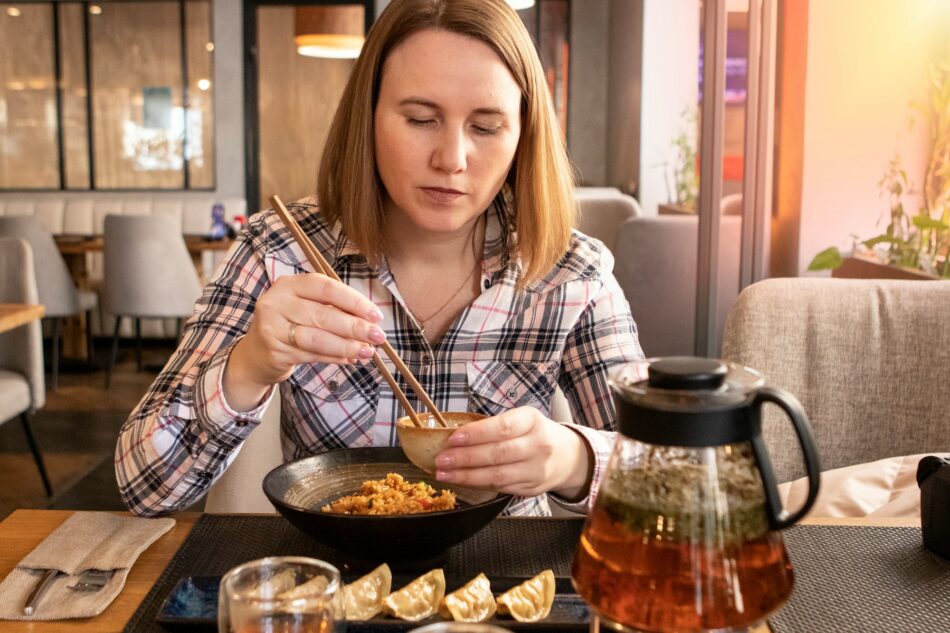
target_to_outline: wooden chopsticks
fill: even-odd
[[[271,204],[284,224],[289,229],[309,260],[314,269],[337,281],[342,281],[296,222],[278,196],[274,195],[270,199]],[[409,383],[414,392],[441,426],[448,426],[443,416],[422,386],[389,343],[387,340],[382,344],[383,350]],[[378,350],[374,350],[373,362],[392,390],[415,425],[422,428],[422,422],[380,357]]]

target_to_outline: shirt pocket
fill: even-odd
[[[547,416],[550,412],[551,401],[557,385],[557,363],[531,363],[500,361],[467,362],[466,368],[469,391],[469,410],[491,416],[516,407],[529,406],[536,408]]]
[[[361,365],[335,365],[313,364],[299,367],[290,378],[290,382],[298,393],[297,404],[303,419],[296,422],[306,428],[297,431],[299,445],[314,450],[323,450],[348,446],[372,446],[372,435],[380,393],[379,375],[369,367]]]

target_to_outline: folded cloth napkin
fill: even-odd
[[[153,519],[126,517],[104,512],[76,512],[29,553],[0,584],[0,619],[23,620],[53,620],[90,617],[100,614],[122,590],[130,568],[141,552],[174,526],[174,518]],[[113,574],[103,588],[97,591],[78,591],[68,588],[77,582],[80,573],[88,569],[113,570]],[[46,571],[52,569],[59,571],[37,605],[32,616],[23,615],[23,608],[29,596]]]
[[[872,462],[826,471],[821,474],[821,484],[818,497],[808,516],[813,518],[826,517],[871,517],[920,518],[920,492],[916,479],[917,464],[926,454],[887,458]],[[786,507],[792,509],[799,508],[807,497],[808,486],[807,477],[779,485],[780,495]]]

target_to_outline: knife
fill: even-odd
[[[57,569],[50,569],[45,571],[43,575],[27,599],[23,611],[24,615],[33,615],[39,601],[54,579],[59,572]]]

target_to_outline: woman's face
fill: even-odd
[[[431,234],[448,234],[467,230],[487,207],[503,185],[512,163],[520,135],[521,92],[504,63],[490,47],[475,39],[442,30],[423,30],[412,35],[392,50],[383,67],[375,116],[375,147],[377,167],[385,190],[385,207],[388,215],[402,215],[396,221],[408,221],[414,229]]]

